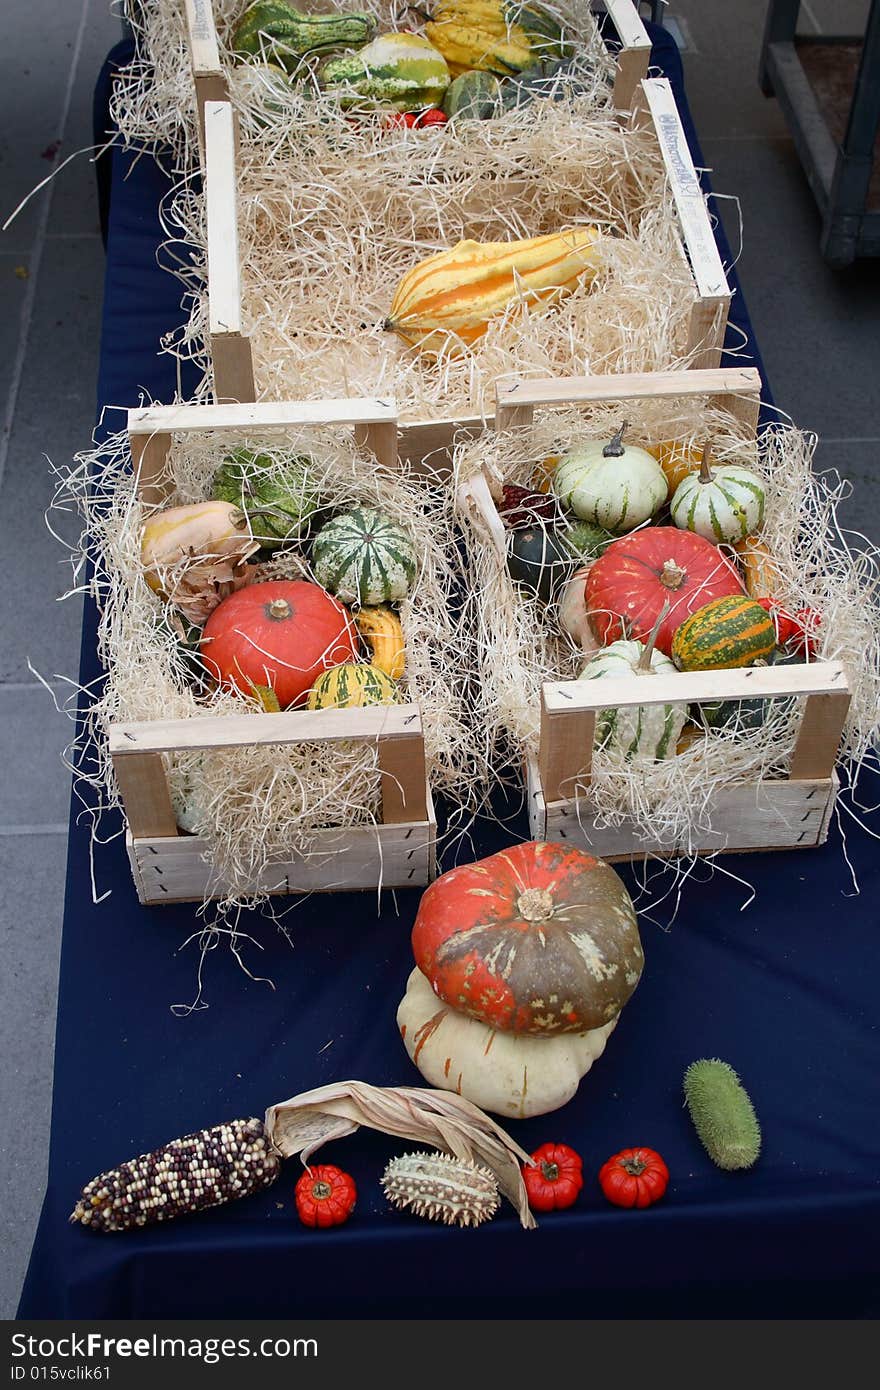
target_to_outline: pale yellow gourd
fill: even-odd
[[[408,1054],[430,1086],[455,1091],[483,1109],[508,1118],[525,1118],[555,1111],[573,1097],[582,1078],[605,1049],[607,1039],[617,1023],[617,1015],[604,1025],[584,1033],[559,1034],[546,1037],[497,1031],[467,1015],[451,1009],[436,997],[426,977],[415,968],[408,979],[407,990],[397,1010],[397,1025]]]

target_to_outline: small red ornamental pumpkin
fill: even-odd
[[[347,609],[320,586],[303,580],[258,582],[232,594],[213,611],[203,630],[199,649],[206,668],[221,683],[234,686],[245,694],[253,694],[256,686],[273,689],[283,710],[304,700],[319,674],[336,665],[357,660],[357,634]]]
[[[308,1227],[325,1228],[345,1223],[356,1205],[357,1192],[355,1181],[350,1175],[334,1165],[313,1165],[302,1173],[295,1186],[295,1202],[300,1221]]]
[[[605,1197],[612,1204],[626,1208],[646,1208],[661,1198],[667,1189],[669,1178],[669,1172],[666,1163],[657,1152],[646,1148],[635,1148],[622,1151],[609,1158],[599,1171],[599,1182]]]
[[[633,903],[621,879],[609,865],[578,849],[553,842],[527,842],[443,874],[423,893],[412,934],[415,962],[442,1001],[500,1031],[542,1035],[584,1032],[604,1025],[617,1016],[637,985],[644,963]]]
[[[573,1205],[583,1185],[582,1159],[576,1151],[564,1144],[545,1143],[531,1154],[533,1165],[524,1166],[522,1171],[530,1208],[535,1211],[546,1212],[565,1209]]]
[[[744,593],[744,585],[733,563],[713,544],[698,535],[672,527],[649,527],[613,541],[591,566],[584,593],[591,626],[598,641],[604,645],[623,636],[645,642],[667,601],[671,607],[657,632],[655,648],[670,656],[673,635],[689,615],[717,598]]]

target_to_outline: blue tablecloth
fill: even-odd
[[[321,1316],[612,1317],[863,1316],[877,1311],[880,1220],[878,1169],[878,855],[871,838],[849,821],[847,849],[862,891],[855,896],[836,827],[826,847],[803,853],[753,855],[723,861],[754,884],[757,899],[744,911],[744,888],[704,865],[687,884],[676,920],[642,918],[646,973],[604,1055],[564,1110],[509,1127],[527,1150],[548,1139],[572,1144],[584,1155],[587,1185],[573,1210],[543,1218],[537,1233],[522,1233],[509,1206],[478,1233],[441,1228],[388,1210],[377,1181],[386,1160],[402,1146],[366,1131],[331,1146],[323,1156],[354,1173],[360,1193],[355,1217],[339,1231],[310,1233],[297,1223],[291,1195],[299,1164],[290,1162],[276,1188],[232,1206],[141,1232],[103,1238],[66,1223],[82,1183],[115,1163],[203,1125],[263,1112],[268,1104],[333,1079],[360,1078],[378,1084],[417,1083],[394,1028],[394,1012],[411,965],[409,932],[419,893],[403,891],[377,909],[370,894],[312,898],[285,919],[293,944],[261,918],[244,923],[263,947],[244,950],[248,966],[276,987],[246,978],[222,943],[204,962],[206,1009],[181,1018],[169,1008],[194,996],[198,948],[181,944],[199,924],[191,907],[140,908],[121,839],[96,852],[97,887],[113,896],[93,906],[87,829],[73,808],[63,934],[51,1146],[47,1192],[19,1311],[20,1318]],[[158,353],[160,337],[181,318],[178,283],[156,266],[158,201],[168,185],[151,159],[135,162],[117,151],[113,157],[99,406],[136,404],[140,388],[168,400],[175,384],[175,364]],[[721,1056],[741,1071],[763,1124],[764,1145],[759,1164],[749,1173],[726,1174],[712,1167],[681,1105],[685,1065],[700,1056]],[[665,1155],[673,1177],[664,1202],[644,1213],[621,1211],[606,1205],[594,1177],[606,1156],[631,1144],[651,1145]],[[678,54],[659,30],[655,55],[683,100]],[[81,680],[96,677],[94,610],[86,610]],[[476,852],[497,848],[501,832],[486,829]],[[733,317],[748,332],[745,304],[737,293]],[[506,840],[528,837],[521,817],[510,825]],[[700,155],[682,103],[696,162]]]

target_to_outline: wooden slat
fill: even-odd
[[[694,844],[658,840],[647,841],[628,820],[617,826],[596,826],[588,797],[545,802],[537,760],[529,760],[527,774],[531,833],[535,838],[561,841],[584,847],[601,858],[614,862],[650,854],[668,858],[688,853],[700,854],[750,852],[777,849],[811,848],[825,841],[838,785],[837,777],[807,781],[768,781],[730,788],[715,795],[709,808],[710,828],[700,833]]]
[[[215,398],[218,403],[237,403],[254,401],[256,394],[252,351],[250,339],[237,332],[223,332],[210,334]]]
[[[699,294],[703,298],[716,299],[721,296],[729,296],[730,290],[705,204],[703,192],[693,165],[680,117],[669,81],[664,78],[643,80],[641,90],[657,136]]]
[[[542,704],[539,761],[541,782],[547,801],[555,801],[574,793],[574,778],[584,783],[588,782],[595,732],[596,709],[574,709],[552,714]]]
[[[170,498],[173,488],[166,472],[166,463],[171,444],[171,434],[158,432],[150,434],[129,435],[129,440],[133,471],[135,476],[138,496],[147,504],[161,506]]]
[[[834,767],[850,703],[850,691],[837,693],[814,694],[808,699],[791,762],[790,775],[793,780],[810,780],[830,776]]]
[[[110,724],[109,747],[113,757],[127,758],[137,754],[258,745],[282,745],[309,741],[328,742],[374,739],[410,739],[421,732],[421,716],[418,704],[372,706],[354,709],[300,710],[274,714],[211,716],[174,720]]]
[[[499,380],[496,385],[496,412],[509,412],[517,408],[565,404],[582,404],[622,400],[706,396],[715,398],[720,402],[744,397],[751,401],[760,396],[761,380],[759,372],[754,368],[708,369],[692,369],[680,371],[614,374],[561,378],[512,378]]]
[[[542,702],[548,713],[676,702],[691,703],[733,699],[793,695],[835,694],[848,699],[849,690],[843,666],[838,662],[816,663],[789,666],[678,673],[673,675],[655,674],[647,679],[639,676],[606,678],[600,681],[546,682],[543,687]]]
[[[629,110],[640,81],[647,76],[650,58],[651,40],[632,0],[605,0],[605,6],[620,40],[621,46],[613,87],[613,103],[616,110]]]
[[[194,74],[222,74],[223,71],[213,14],[212,0],[185,0],[185,14],[191,63]]]
[[[486,478],[481,474],[477,474],[460,485],[456,499],[458,510],[480,529],[488,535],[495,549],[500,562],[505,566],[507,557],[507,533],[499,516],[489,489]]]
[[[395,420],[387,421],[382,420],[355,426],[355,438],[359,447],[369,449],[383,467],[394,469],[398,463],[397,425]]]
[[[271,430],[288,430],[294,427],[394,423],[397,411],[395,399],[359,398],[333,398],[321,400],[267,402],[233,404],[154,406],[128,410],[128,435],[151,435],[158,432],[186,434],[214,429],[243,434]]]
[[[464,416],[445,420],[400,420],[398,434],[398,457],[409,465],[416,473],[442,480],[451,476],[453,450],[456,444],[478,436],[492,426],[492,417]]]
[[[381,771],[382,819],[386,825],[420,821],[427,816],[427,776],[423,736],[419,734],[408,738],[378,739],[378,763]]]
[[[156,753],[128,753],[123,756],[115,756],[111,745],[115,778],[131,832],[135,836],[177,836],[177,822],[172,806],[164,765],[161,756]]]
[[[209,334],[241,333],[241,294],[235,151],[235,122],[233,108],[229,102],[208,102],[205,106],[205,134],[207,246],[209,297]]]
[[[205,157],[205,134],[204,113],[206,103],[229,100],[229,90],[227,76],[222,65],[214,22],[211,0],[185,0],[185,15],[190,62],[193,75],[198,117],[200,146],[203,162]]]
[[[252,890],[280,894],[366,890],[379,888],[422,887],[436,877],[436,822],[430,801],[426,820],[411,824],[350,827],[316,832],[313,852],[270,866]],[[152,906],[220,897],[230,886],[210,865],[210,844],[194,836],[134,838],[129,834],[127,843],[139,900]]]

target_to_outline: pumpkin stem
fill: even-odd
[[[665,561],[659,577],[661,583],[670,590],[677,590],[681,588],[687,576],[686,571],[679,567],[675,560],[671,558]]]
[[[648,1166],[641,1156],[633,1155],[619,1160],[621,1167],[631,1176],[637,1177],[641,1175]]]
[[[703,446],[700,465],[699,478],[700,483],[710,483],[713,479],[713,475],[709,465],[712,455],[712,441],[710,437]]]
[[[656,620],[640,655],[639,660],[634,670],[638,674],[654,674],[652,666],[652,660],[659,631],[670,610],[669,600],[665,600],[662,608]]]
[[[542,1175],[546,1181],[551,1182],[557,1181],[559,1177],[559,1170],[558,1165],[554,1162],[541,1161],[541,1167]]]
[[[529,922],[537,922],[546,920],[553,915],[553,898],[550,892],[544,889],[528,888],[520,895],[517,902],[517,910],[522,919]]]
[[[332,1186],[323,1180],[318,1180],[312,1184],[311,1191],[312,1197],[316,1200],[325,1200],[332,1195]]]
[[[623,433],[629,428],[629,422],[624,421],[619,429],[602,451],[603,457],[612,458],[622,457],[625,452],[625,447],[622,442]]]
[[[284,598],[276,598],[265,604],[264,609],[266,616],[272,620],[281,621],[288,619],[292,616],[292,611],[289,603]]]

